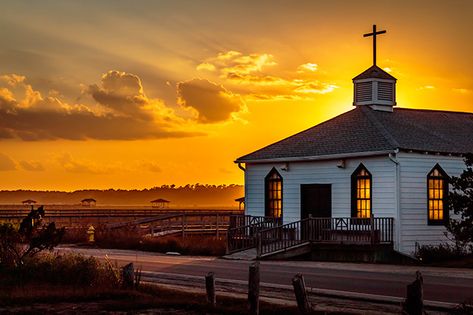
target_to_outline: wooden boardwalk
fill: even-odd
[[[44,222],[55,222],[57,226],[69,228],[80,228],[92,225],[96,227],[123,228],[133,228],[143,230],[148,229],[152,235],[150,228],[158,232],[163,230],[165,225],[167,230],[176,229],[178,225],[180,231],[184,229],[190,233],[192,229],[211,230],[222,232],[227,228],[230,220],[230,216],[235,215],[242,214],[242,211],[230,209],[158,209],[149,207],[133,208],[78,207],[73,207],[47,206],[46,204]],[[0,222],[9,222],[17,225],[30,211],[29,207],[21,206],[12,207],[4,206],[0,206]]]
[[[144,236],[155,237],[170,235],[178,235],[184,237],[191,234],[208,235],[214,235],[220,237],[226,236],[230,224],[231,218],[234,214],[214,212],[198,212],[174,214],[167,214],[125,222],[105,224],[105,228],[111,230],[128,230]]]

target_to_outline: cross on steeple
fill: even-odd
[[[382,34],[386,33],[386,30],[378,31],[376,31],[376,25],[373,25],[373,32],[371,33],[364,34],[363,37],[366,37],[373,36],[373,65],[376,65],[376,36]]]

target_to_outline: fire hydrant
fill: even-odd
[[[87,231],[88,241],[90,243],[94,243],[95,241],[95,228],[91,225],[90,225]]]

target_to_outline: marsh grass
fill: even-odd
[[[215,237],[207,236],[194,236],[180,237],[173,236],[153,237],[141,237],[131,231],[122,230],[120,231],[102,231],[98,230],[96,234],[96,246],[104,248],[139,250],[164,253],[169,252],[177,252],[184,255],[220,256],[225,254],[226,246],[225,239],[219,239]]]

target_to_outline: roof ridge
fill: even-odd
[[[469,115],[473,115],[473,113],[472,112],[460,111],[443,110],[431,109],[423,109],[413,108],[401,107],[398,107],[394,108],[394,111],[405,111],[403,110],[410,111],[415,111],[430,112],[447,113],[456,114]]]
[[[389,144],[395,148],[399,148],[400,146],[398,142],[395,139],[388,131],[381,122],[378,121],[378,120],[372,112],[373,109],[369,108],[364,109],[367,106],[360,106],[362,110],[362,111],[368,119],[380,132],[388,142]]]

